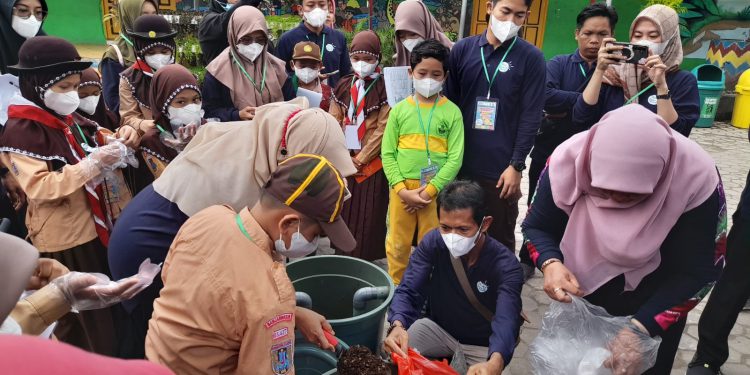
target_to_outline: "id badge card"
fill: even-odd
[[[438,172],[438,168],[439,169],[437,165],[431,165],[429,166],[421,169],[420,172],[420,186],[425,186],[430,183],[433,178],[435,177]]]
[[[489,131],[494,131],[499,105],[499,100],[494,98],[479,97],[477,100],[474,123],[473,128],[478,130]]]
[[[345,141],[347,149],[356,151],[361,150],[362,147],[360,141],[359,142],[358,127],[355,125],[345,125]]]

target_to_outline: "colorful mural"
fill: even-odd
[[[390,27],[394,22],[395,9],[404,0],[336,0],[336,24],[345,31],[353,31],[362,28],[368,28],[371,21],[373,29]],[[446,32],[450,32],[457,33],[459,28],[460,6],[460,1],[442,0],[422,0],[424,2],[442,26]],[[372,1],[372,17],[370,20],[370,1]]]

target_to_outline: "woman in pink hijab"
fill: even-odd
[[[656,363],[646,374],[669,374],[688,313],[709,291],[723,266],[726,224],[726,204],[720,178],[713,160],[700,146],[675,131],[659,116],[639,105],[629,105],[609,113],[589,131],[578,134],[558,147],[552,155],[541,178],[531,207],[522,227],[532,259],[544,275],[544,290],[551,299],[569,303],[572,295],[581,296],[615,316],[632,316],[633,328],[662,338]],[[613,358],[628,358],[628,341],[636,337],[625,330],[612,343]],[[637,373],[639,364],[616,360],[610,364],[615,373]]]
[[[396,32],[395,39],[396,56],[394,60],[394,66],[410,66],[410,52],[421,42],[427,39],[436,39],[447,48],[452,49],[453,43],[444,33],[440,24],[431,13],[425,4],[420,0],[407,0],[398,5],[395,14],[395,23],[394,27]]]

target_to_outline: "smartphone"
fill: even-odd
[[[647,46],[621,42],[615,42],[611,44],[623,46],[622,50],[613,52],[614,54],[618,54],[626,57],[625,63],[636,64],[644,64],[649,54],[649,50]]]

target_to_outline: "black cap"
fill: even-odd
[[[19,63],[8,68],[12,71],[50,70],[67,71],[81,71],[90,67],[93,63],[81,61],[81,58],[74,45],[64,39],[50,36],[37,36],[28,39],[24,42],[19,50]]]
[[[157,15],[143,15],[136,19],[133,26],[133,30],[128,30],[127,33],[132,36],[140,39],[157,41],[163,39],[172,38],[177,35],[177,32],[172,29],[168,21],[163,16]]]

